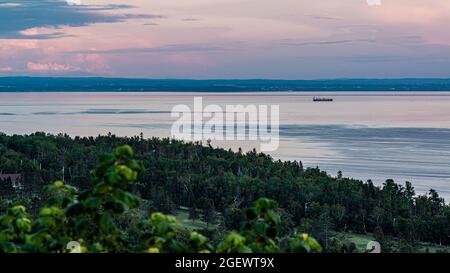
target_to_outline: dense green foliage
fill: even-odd
[[[144,231],[136,244],[126,238],[127,232],[117,225],[118,216],[131,209],[139,207],[140,199],[128,191],[130,185],[134,183],[139,173],[143,168],[141,163],[132,159],[133,153],[129,145],[117,148],[114,155],[102,158],[101,163],[92,173],[94,186],[79,193],[75,188],[58,181],[45,187],[46,199],[35,218],[29,215],[24,206],[19,205],[8,209],[6,213],[0,217],[0,251],[9,253],[22,252],[40,253],[74,251],[74,249],[66,246],[78,241],[77,252],[148,252],[152,253],[165,252],[231,252],[236,253],[302,251],[300,252],[321,251],[321,247],[316,241],[305,234],[287,238],[290,244],[284,248],[280,243],[279,228],[281,220],[276,211],[277,206],[275,201],[263,198],[256,201],[254,207],[247,211],[247,218],[242,227],[240,233],[234,232],[229,234],[215,247],[208,239],[194,230],[182,241],[183,234],[175,217],[153,212],[149,220],[142,222],[139,227]]]
[[[0,135],[0,169],[5,173],[22,173],[24,177],[24,189],[19,192],[4,184],[0,189],[0,213],[15,204],[25,204],[31,214],[38,214],[41,206],[45,205],[46,199],[40,188],[47,186],[47,182],[63,179],[69,185],[89,194],[79,194],[79,202],[92,202],[92,206],[112,211],[106,214],[96,211],[73,215],[78,218],[84,216],[95,222],[86,223],[86,232],[93,231],[88,227],[109,221],[107,215],[121,223],[115,223],[127,229],[127,241],[134,241],[140,234],[140,228],[133,228],[129,222],[149,216],[147,211],[158,211],[171,214],[180,206],[189,208],[189,214],[192,219],[200,219],[208,223],[209,228],[203,232],[220,248],[226,241],[220,241],[227,230],[238,230],[246,238],[261,238],[241,228],[241,224],[254,215],[244,215],[241,209],[253,206],[253,200],[265,197],[276,201],[280,207],[275,210],[283,222],[278,231],[281,238],[287,238],[298,232],[311,234],[320,241],[327,251],[337,251],[348,252],[346,243],[332,237],[333,232],[375,233],[377,239],[396,238],[402,242],[401,247],[391,247],[390,243],[384,243],[385,251],[415,251],[415,244],[420,241],[438,244],[450,245],[450,209],[433,189],[428,195],[417,196],[410,182],[402,186],[389,179],[379,188],[370,181],[366,182],[345,178],[340,175],[334,178],[317,168],[304,169],[301,162],[285,162],[273,160],[270,156],[253,151],[245,154],[241,152],[236,153],[194,143],[184,143],[167,139],[146,139],[142,137],[120,138],[113,135],[72,139],[67,136],[52,136],[38,133],[28,136],[12,136]],[[129,144],[135,152],[136,159],[142,162],[142,168],[136,182],[127,189],[141,198],[139,208],[130,196],[121,196],[116,192],[94,192],[100,182],[108,178],[101,167],[96,169],[92,177],[90,170],[100,163],[100,156],[123,144]],[[97,238],[104,248],[120,249],[120,245],[110,247],[105,243],[109,238]],[[272,245],[268,240],[262,249],[251,245],[251,249],[266,250]],[[111,197],[119,198],[119,204],[106,204]],[[283,249],[294,243],[279,239]],[[229,244],[240,242],[237,235],[229,240]],[[110,158],[99,166],[111,164]],[[116,191],[125,192],[124,188],[118,187]],[[249,230],[257,230],[249,223]],[[125,212],[115,215],[114,210]],[[149,225],[160,218],[156,217]],[[168,222],[175,220],[169,217]]]

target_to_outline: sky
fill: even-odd
[[[238,79],[260,78],[273,79],[375,78],[432,77],[450,77],[450,0],[202,0],[4,0],[0,0],[0,76],[24,75],[31,76],[91,76],[149,78]]]

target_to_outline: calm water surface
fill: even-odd
[[[169,136],[171,126],[175,119],[170,116],[171,108],[177,104],[193,105],[193,96],[203,96],[204,104],[280,104],[280,123],[281,141],[280,148],[271,154],[276,158],[294,160],[302,160],[305,166],[318,166],[332,174],[342,169],[345,176],[353,177],[365,180],[371,179],[380,185],[386,178],[393,178],[398,182],[411,181],[421,194],[431,188],[437,189],[446,200],[450,200],[450,93],[363,93],[348,92],[342,93],[243,93],[236,94],[157,93],[0,93],[0,131],[9,134],[23,134],[41,131],[85,136],[103,134],[110,132],[120,135],[136,135],[143,132],[146,137],[154,136],[163,137]],[[227,143],[217,142],[213,145],[236,149],[239,145],[246,149],[252,148],[256,144],[251,142]],[[315,103],[311,101],[314,95],[334,97],[334,101],[329,103]]]

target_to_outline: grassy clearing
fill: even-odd
[[[420,251],[426,253],[434,253],[445,252],[450,253],[450,247],[435,245],[423,243],[420,243]]]
[[[360,234],[345,232],[335,233],[335,237],[352,242],[355,244],[359,252],[363,252],[366,250],[367,242],[375,240],[373,236],[370,234]],[[450,252],[450,247],[435,245],[428,243],[418,243],[418,248],[420,253],[421,252],[436,253],[444,251]]]
[[[369,234],[368,235],[345,232],[339,232],[333,237],[336,237],[342,240],[353,242],[356,246],[359,252],[364,252],[366,249],[367,245],[369,242],[374,240],[374,237]]]
[[[175,212],[175,216],[181,224],[183,228],[185,228],[191,230],[201,230],[207,228],[207,224],[203,221],[199,219],[195,220],[193,220],[189,219],[189,214],[188,210],[184,209],[177,209]]]

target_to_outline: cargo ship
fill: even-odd
[[[313,97],[313,101],[316,102],[332,102],[333,100],[332,98],[318,97]]]

